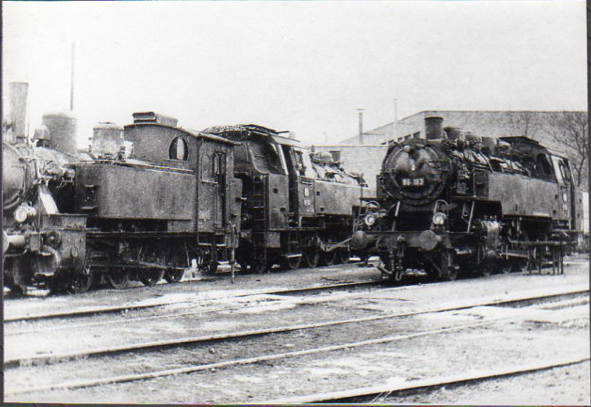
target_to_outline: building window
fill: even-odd
[[[183,138],[179,136],[174,139],[171,144],[169,148],[169,157],[170,159],[187,161],[188,155],[188,147],[186,142]]]

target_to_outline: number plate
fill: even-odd
[[[416,186],[414,187],[420,186],[424,186],[425,184],[425,179],[423,178],[403,178],[402,181],[402,186]]]

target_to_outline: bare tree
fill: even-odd
[[[508,123],[511,128],[512,132],[516,135],[527,137],[533,139],[535,139],[536,132],[539,130],[540,124],[539,119],[537,114],[533,112],[523,111],[518,111],[514,112],[508,112]]]
[[[574,171],[575,182],[578,187],[587,187],[588,159],[588,116],[587,112],[569,112],[565,111],[557,114],[553,115],[548,119],[551,126],[549,131],[555,140],[568,148],[571,165]]]

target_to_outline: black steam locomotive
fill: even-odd
[[[315,267],[319,264],[330,265],[347,261],[350,257],[348,244],[353,226],[354,214],[358,212],[363,194],[367,195],[367,189],[362,177],[345,171],[329,158],[316,154],[311,154],[292,137],[284,137],[274,130],[252,125],[214,127],[204,130],[210,134],[215,134],[238,143],[235,149],[235,174],[243,183],[242,229],[239,247],[236,253],[237,260],[243,267],[262,272],[276,264],[289,269],[298,268],[303,258],[306,267]]]
[[[125,287],[129,280],[138,280],[150,287],[163,278],[170,282],[178,282],[192,263],[207,273],[215,271],[220,261],[237,259],[245,268],[262,271],[277,263],[296,269],[303,255],[308,266],[315,266],[319,258],[326,263],[348,259],[347,238],[351,233],[355,207],[366,189],[359,178],[346,173],[336,165],[311,161],[309,153],[295,141],[272,130],[256,126],[213,128],[203,133],[179,128],[175,119],[150,112],[134,113],[134,123],[119,130],[117,126],[105,125],[95,133],[94,146],[101,147],[92,154],[73,154],[72,149],[61,151],[59,143],[43,143],[37,146],[3,144],[3,235],[4,285],[20,294],[30,285],[47,286],[56,290],[84,292],[95,282],[105,282],[116,288]]]
[[[574,188],[568,158],[525,137],[477,137],[450,127],[442,129],[442,117],[426,118],[427,139],[416,138],[390,145],[378,178],[378,197],[367,203],[357,222],[351,244],[354,249],[380,256],[383,277],[399,281],[407,270],[421,270],[436,278],[453,280],[461,273],[489,274],[495,268],[507,273],[515,269],[539,268],[549,262],[557,266],[576,233],[582,229],[582,195]]]

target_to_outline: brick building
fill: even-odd
[[[553,138],[556,133],[563,130],[558,126],[559,118],[565,113],[561,111],[457,111],[433,110],[431,111],[423,111],[404,118],[395,123],[391,123],[370,131],[374,133],[381,133],[387,141],[400,141],[413,137],[425,138],[425,118],[432,116],[443,117],[443,127],[451,126],[459,128],[465,131],[469,131],[476,135],[492,137],[497,137],[513,135],[529,137],[539,141],[545,145],[559,149],[565,148]]]

